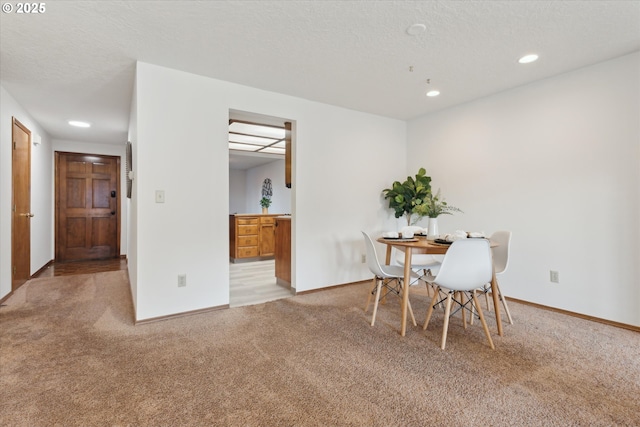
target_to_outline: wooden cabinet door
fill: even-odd
[[[260,256],[273,256],[275,252],[275,223],[268,223],[266,224],[261,224],[260,229]]]
[[[290,219],[277,219],[275,231],[276,235],[275,258],[275,273],[277,278],[280,283],[284,283],[291,284],[291,223]]]
[[[56,261],[114,258],[119,256],[119,179],[120,159],[116,157],[68,153],[56,153]]]

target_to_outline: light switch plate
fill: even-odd
[[[165,194],[163,190],[156,190],[155,195],[155,202],[158,203],[164,203],[165,201]]]

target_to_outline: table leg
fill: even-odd
[[[503,336],[503,331],[501,319],[499,299],[499,292],[497,284],[497,281],[495,273],[495,268],[492,273],[492,279],[491,283],[492,295],[494,307],[495,315],[497,326],[499,336]]]
[[[387,245],[386,254],[385,264],[388,265],[392,264],[391,263],[391,259],[392,251],[393,247],[391,245]]]
[[[404,275],[403,291],[403,295],[401,317],[401,336],[405,336],[406,330],[407,314],[407,310],[409,298],[409,288],[411,281],[411,272],[412,248],[409,246],[407,246],[405,252]]]

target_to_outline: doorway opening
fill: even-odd
[[[229,235],[230,259],[229,266],[230,288],[229,307],[257,304],[294,295],[295,291],[291,284],[291,241],[290,236],[293,192],[291,182],[292,144],[294,137],[294,120],[235,110],[229,110]],[[289,228],[288,240],[282,238],[282,230]]]

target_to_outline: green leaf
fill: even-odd
[[[431,185],[430,187],[431,178],[427,176],[425,168],[420,168],[415,177],[409,176],[404,182],[394,181],[391,187],[383,190],[384,197],[389,200],[389,208],[394,210],[395,217],[399,218],[404,215],[410,217],[411,213],[419,206],[423,205],[431,193]]]

